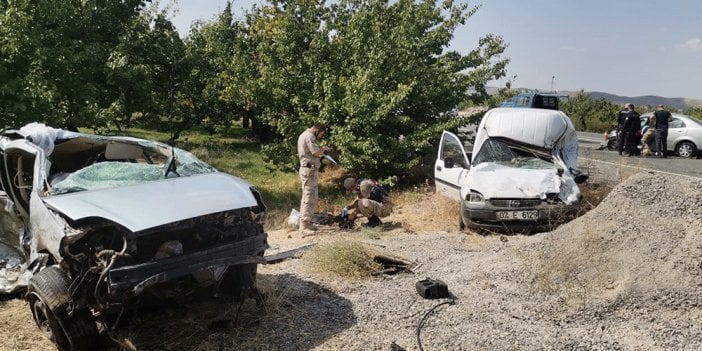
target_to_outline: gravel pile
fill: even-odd
[[[552,232],[526,236],[480,235],[446,232],[392,235],[365,241],[388,252],[420,264],[413,274],[406,273],[358,282],[317,277],[304,272],[302,260],[295,259],[261,269],[260,280],[284,292],[285,303],[278,306],[277,315],[265,329],[275,330],[275,338],[260,345],[262,349],[300,349],[391,350],[393,344],[408,350],[418,350],[417,327],[421,318],[436,305],[447,300],[425,300],[415,292],[415,282],[428,277],[443,280],[456,298],[454,303],[441,305],[429,316],[420,333],[424,350],[702,350],[702,179],[640,173],[618,185],[597,208]],[[210,345],[226,346],[211,335]]]

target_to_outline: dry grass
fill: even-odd
[[[458,203],[442,195],[435,193],[431,187],[425,185],[412,190],[394,194],[392,198],[395,205],[395,211],[393,218],[403,224],[402,227],[405,231],[414,233],[434,231],[440,231],[453,232],[458,230],[458,220],[460,213],[460,207]]]
[[[42,337],[32,319],[29,307],[25,301],[20,299],[12,299],[14,300],[0,301],[0,337],[2,341],[0,344],[0,350],[26,350],[30,351],[53,350],[54,348],[51,342],[47,339]]]
[[[320,245],[311,250],[303,256],[306,268],[312,272],[322,275],[331,275],[344,278],[357,279],[370,277],[372,273],[381,270],[381,265],[373,261],[373,257],[377,254],[377,250],[357,241],[342,240],[331,243]]]
[[[605,197],[609,194],[613,187],[609,184],[603,183],[599,183],[588,182],[579,185],[579,187],[583,196],[581,211],[580,216],[588,211],[593,209],[599,205]]]

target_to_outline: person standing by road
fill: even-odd
[[[667,138],[668,134],[669,122],[672,121],[672,116],[670,112],[664,109],[663,105],[658,104],[656,112],[655,110],[654,114],[656,121],[655,140],[658,152],[659,152],[659,157],[663,158],[667,158]]]
[[[326,132],[326,127],[320,123],[315,123],[311,128],[307,129],[299,135],[297,146],[298,157],[300,162],[299,174],[302,187],[302,194],[300,208],[300,212],[299,233],[304,236],[312,234],[315,229],[311,222],[313,215],[317,208],[318,200],[319,169],[321,165],[321,158],[329,148],[319,146],[317,140],[322,138]]]
[[[638,112],[636,112],[633,104],[629,103],[627,106],[628,111],[624,128],[624,148],[628,157],[638,152],[636,137],[636,133],[640,128],[640,116]]]
[[[625,127],[627,117],[629,112],[627,108],[628,104],[624,104],[622,109],[618,113],[617,120],[618,122],[616,132],[617,130],[617,146],[618,154],[621,156],[623,152],[624,148],[625,141],[624,136],[624,125]]]

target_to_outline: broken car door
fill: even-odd
[[[436,189],[437,193],[443,194],[455,200],[460,201],[460,183],[467,173],[470,167],[470,163],[462,143],[456,135],[447,131],[443,131],[435,164],[434,171]]]

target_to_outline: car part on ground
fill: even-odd
[[[62,349],[78,350],[93,348],[88,342],[97,334],[97,324],[104,333],[113,330],[125,308],[147,292],[165,296],[206,287],[240,299],[253,295],[258,264],[265,263],[263,256],[268,244],[262,221],[266,209],[259,192],[244,180],[219,172],[186,151],[156,142],[128,137],[109,137],[71,132],[34,124],[18,130],[4,130],[0,134],[0,258],[4,263],[0,270],[0,288],[5,294],[25,289],[34,320],[41,331]]]

